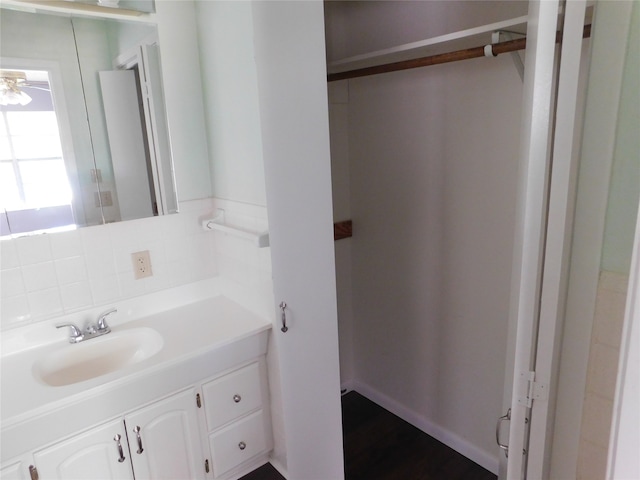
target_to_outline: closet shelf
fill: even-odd
[[[388,63],[412,59],[417,57],[432,56],[456,50],[461,50],[474,47],[480,44],[491,44],[491,34],[496,31],[508,31],[513,33],[525,35],[527,26],[527,15],[511,19],[480,26],[415,42],[409,43],[346,58],[328,63],[328,70],[330,74],[377,65],[381,63]]]
[[[202,228],[206,231],[216,231],[231,235],[251,241],[259,248],[269,247],[269,235],[268,231],[258,232],[249,231],[235,226],[229,226],[225,224],[225,217],[224,210],[218,209],[216,215],[210,219],[206,219],[201,222]]]

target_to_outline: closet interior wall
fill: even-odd
[[[353,219],[354,237],[336,243],[336,253],[342,387],[355,389],[492,471],[498,472],[498,454],[495,442],[495,421],[501,414],[505,368],[521,113],[522,82],[510,57],[505,55],[330,83],[329,90],[335,221]],[[333,60],[523,15],[527,13],[527,2],[325,2],[328,63]]]

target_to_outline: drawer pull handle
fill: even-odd
[[[136,434],[138,446],[138,449],[136,453],[139,454],[143,453],[144,449],[143,449],[140,431],[141,430],[139,426],[136,426],[132,431]]]
[[[239,449],[242,450],[246,449],[246,445],[247,446],[245,442],[243,441],[241,441],[238,445]]]
[[[233,400],[235,403],[239,403],[241,400],[242,399],[240,395],[236,394],[233,396]]]
[[[121,463],[125,461],[125,459],[121,442],[121,435],[117,433],[114,437],[114,441],[116,442],[118,450],[119,455],[118,462]]]

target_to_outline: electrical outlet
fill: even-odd
[[[151,276],[153,275],[151,265],[150,254],[148,250],[143,251],[132,253],[132,261],[134,269],[134,278],[139,279]]]

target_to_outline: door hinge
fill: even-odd
[[[519,404],[524,405],[528,408],[531,408],[533,404],[533,400],[546,400],[548,395],[548,385],[541,382],[535,382],[535,373],[533,370],[528,372],[524,372],[520,374],[521,380],[522,381],[526,382],[526,394],[517,399]]]
[[[202,406],[201,397],[199,393],[197,393],[196,396],[196,403],[198,408],[201,408]]]
[[[39,477],[38,472],[36,467],[32,465],[29,466],[29,471],[31,480],[39,480]]]

